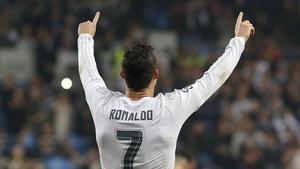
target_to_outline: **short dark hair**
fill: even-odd
[[[155,69],[156,69],[157,65],[155,56],[153,53],[154,48],[147,42],[138,42],[130,47],[126,52],[123,59],[122,64],[122,66],[124,78],[129,89],[133,90],[134,91],[140,91],[144,89],[148,86],[151,81]]]

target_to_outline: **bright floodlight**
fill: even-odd
[[[72,86],[72,80],[69,78],[65,78],[61,81],[61,85],[63,89],[70,89]]]

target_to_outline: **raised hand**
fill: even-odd
[[[249,39],[250,35],[253,35],[255,31],[255,29],[249,20],[242,21],[243,16],[243,12],[240,12],[238,17],[237,18],[236,24],[235,27],[235,36],[237,37],[241,37],[245,39],[247,41]]]
[[[78,35],[83,34],[89,34],[94,37],[95,33],[96,33],[96,29],[97,23],[100,17],[100,12],[97,12],[95,15],[95,16],[92,22],[90,21],[83,22],[79,24],[78,29]]]

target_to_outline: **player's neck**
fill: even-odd
[[[125,94],[126,94],[127,97],[134,101],[142,99],[144,97],[153,97],[154,95],[154,90],[150,89],[151,88],[147,88],[141,91],[133,91],[129,89],[127,89]]]

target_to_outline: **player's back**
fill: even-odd
[[[172,169],[174,165],[176,142],[180,128],[190,115],[198,109],[225,81],[229,76],[237,64],[244,49],[245,39],[241,37],[236,37],[231,39],[224,53],[204,74],[203,76],[188,87],[164,95],[160,94],[155,97],[145,97],[137,101],[133,101],[119,92],[112,92],[106,86],[97,69],[94,57],[94,51],[93,47],[94,41],[91,35],[81,34],[78,39],[78,58],[80,78],[85,92],[87,102],[90,108],[96,128],[96,137],[99,149],[102,166],[103,169],[147,169],[151,168],[160,169]]]
[[[99,148],[102,167],[105,169],[129,169],[133,168],[138,169],[170,169],[174,167],[174,155],[176,147],[176,141],[180,129],[175,123],[173,115],[166,102],[164,95],[160,94],[155,97],[145,97],[137,101],[132,101],[121,93],[108,91],[108,96],[100,107],[97,112],[93,115],[96,129],[96,137]]]

